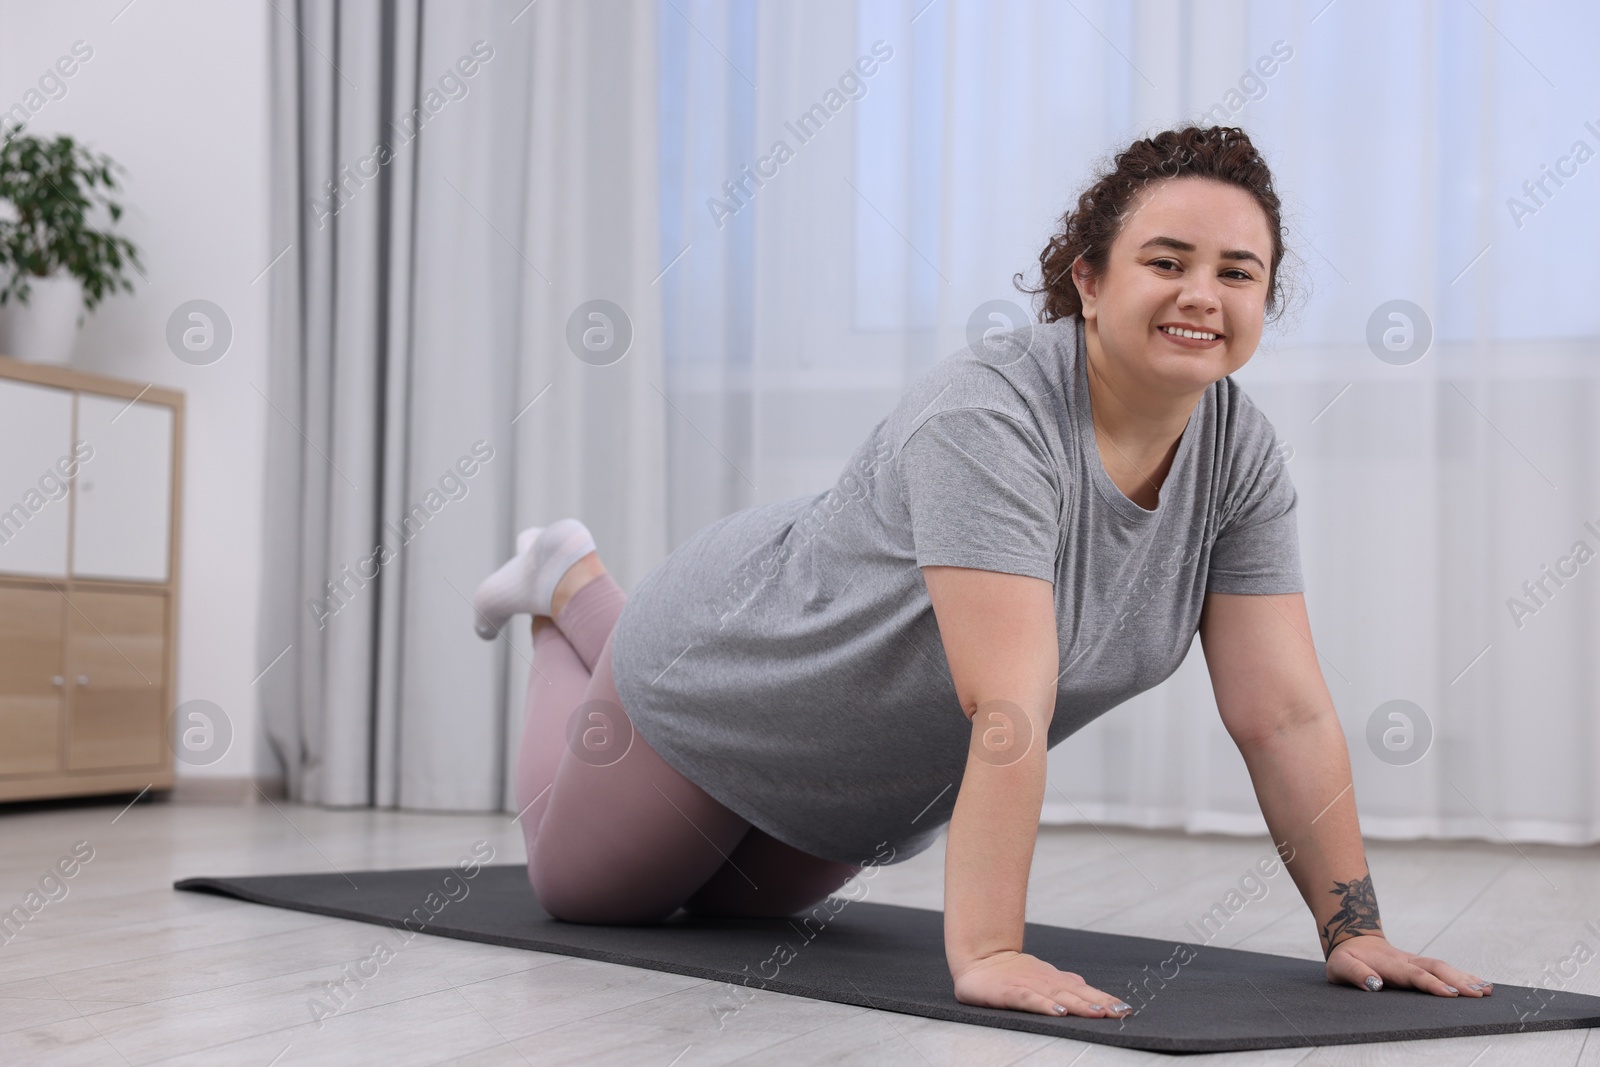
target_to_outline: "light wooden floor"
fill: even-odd
[[[507,817],[141,803],[125,810],[118,803],[0,813],[0,909],[10,909],[80,839],[92,845],[94,856],[0,953],[0,1064],[242,1064],[614,1064],[689,1067],[713,1064],[955,1064],[1098,1065],[1171,1062],[1167,1057],[761,993],[719,1029],[713,1009],[722,985],[677,975],[423,936],[386,963],[337,1016],[315,1025],[309,999],[374,946],[375,927],[171,890],[171,881],[185,876],[449,865],[486,839],[501,863],[522,860],[521,836]],[[1447,959],[1495,980],[1525,984],[1583,940],[1600,949],[1585,920],[1600,926],[1600,849],[1478,844],[1372,844],[1368,853],[1387,931],[1401,946]],[[1030,920],[1139,935],[1196,940],[1183,926],[1219,900],[1269,847],[1268,840],[1052,827],[1042,832],[1032,882]],[[1328,1065],[1447,1064],[1476,1067],[1510,1064],[1600,1066],[1600,1039],[1582,1030],[1194,1057],[1189,1064]],[[1319,959],[1312,922],[1286,875],[1278,873],[1265,897],[1240,911],[1214,943]],[[936,908],[941,902],[942,848],[881,870],[870,890],[875,901]],[[1584,966],[1566,988],[1600,994],[1600,958]]]

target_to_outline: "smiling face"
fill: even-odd
[[[1243,366],[1255,352],[1263,329],[1273,240],[1266,214],[1249,191],[1227,183],[1192,177],[1159,181],[1142,190],[1108,253],[1106,268],[1099,278],[1088,277],[1081,258],[1073,275],[1082,299],[1086,333],[1105,374],[1171,397],[1190,397]],[[1179,328],[1216,336],[1193,338],[1173,334]]]

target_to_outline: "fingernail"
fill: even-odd
[[[1457,988],[1451,985],[1446,984],[1446,989],[1452,993],[1457,993],[1459,992]]]
[[[1381,989],[1383,984],[1381,978],[1375,975],[1367,976],[1364,984],[1368,990],[1376,992]]]
[[[1132,1006],[1120,1000],[1113,1003],[1113,1008],[1118,1011],[1130,1011]]]
[[[1058,1004],[1054,1004],[1054,1010],[1059,1014],[1065,1013],[1066,1009],[1064,1005]]]
[[[1105,1006],[1101,1004],[1093,1004],[1092,1007],[1095,1010],[1105,1010]]]

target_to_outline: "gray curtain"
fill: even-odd
[[[650,4],[630,1],[511,3],[278,4],[272,17],[274,82],[273,265],[266,526],[259,688],[263,719],[294,799],[327,804],[479,811],[504,807],[531,654],[525,629],[489,644],[473,635],[470,598],[478,581],[511,554],[516,529],[574,514],[589,524],[610,569],[627,589],[665,552],[658,321],[649,282],[660,266],[649,188],[654,182],[653,21]],[[565,324],[580,303],[602,297],[626,308],[634,339],[626,357],[612,362],[576,358]]]

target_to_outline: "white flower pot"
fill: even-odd
[[[0,310],[0,354],[30,361],[55,364],[68,364],[77,338],[77,318],[83,310],[81,282],[64,270],[48,277],[30,279],[29,302],[24,306],[13,295]]]

